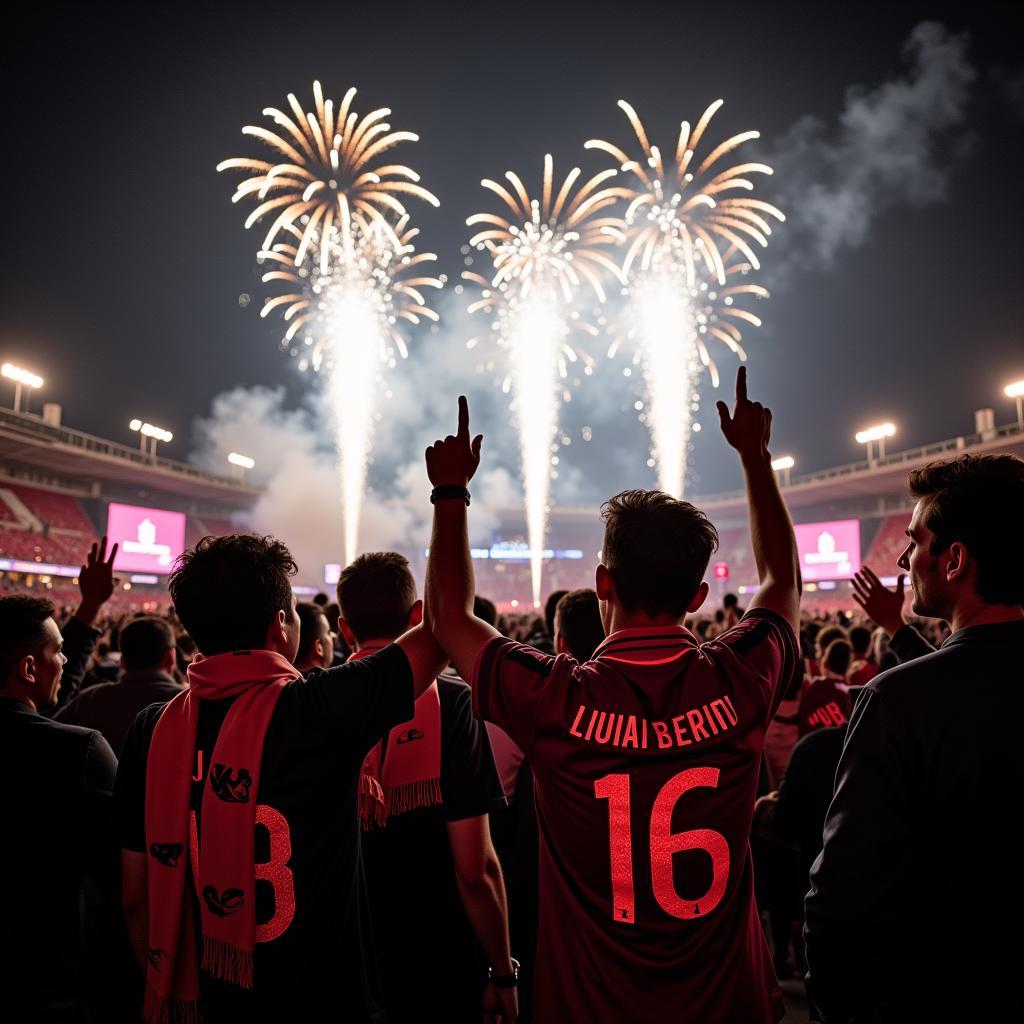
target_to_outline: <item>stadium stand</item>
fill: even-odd
[[[907,546],[907,539],[905,533],[908,517],[904,514],[887,517],[881,524],[875,537],[862,560],[876,571],[885,574],[897,571],[896,560]]]

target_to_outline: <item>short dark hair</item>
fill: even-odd
[[[548,635],[553,641],[554,633],[555,613],[560,600],[569,592],[563,589],[554,591],[549,595],[545,603],[544,622]]]
[[[850,643],[844,639],[835,639],[828,646],[824,655],[824,664],[827,669],[837,674],[845,677],[852,658],[852,649]]]
[[[738,608],[738,599],[737,595],[731,592],[727,592],[723,597],[722,603],[723,609]]]
[[[604,639],[604,629],[601,621],[599,604],[596,592],[591,589],[581,589],[564,594],[558,604],[555,616],[556,627],[571,655],[580,663],[591,659],[595,650]]]
[[[172,630],[164,620],[154,616],[139,616],[128,621],[120,630],[120,639],[123,667],[127,670],[150,670],[158,668],[168,652],[176,647]]]
[[[602,507],[605,530],[602,558],[611,575],[619,601],[627,612],[641,610],[651,616],[668,613],[676,617],[682,616],[696,593],[719,541],[717,530],[702,511],[661,491],[626,490],[609,499]]]
[[[292,600],[290,577],[296,574],[297,566],[287,547],[272,537],[238,534],[218,537],[206,536],[179,557],[169,578],[169,589],[178,617],[204,655],[263,648],[268,629],[280,611],[290,612]]]
[[[328,594],[319,591],[312,599],[312,603],[322,608],[326,607],[329,602]]]
[[[872,633],[870,629],[862,626],[854,626],[849,631],[849,639],[852,649],[855,654],[864,654],[870,649],[872,641]]]
[[[474,600],[474,615],[478,618],[492,626],[495,626],[497,619],[497,609],[493,602],[487,598],[480,595],[475,595]]]
[[[923,522],[934,536],[931,552],[935,556],[958,540],[966,547],[977,567],[975,589],[980,599],[990,604],[1015,605],[1024,603],[1024,546],[1020,541],[1021,524],[1024,520],[1024,460],[1013,454],[962,455],[954,459],[934,462],[909,474],[908,483],[910,493],[915,499],[924,501]]]
[[[361,555],[342,570],[337,586],[337,595],[343,617],[358,640],[397,637],[407,629],[410,612],[416,601],[416,588],[408,560],[398,552],[376,552]]]
[[[44,637],[44,623],[54,615],[54,606],[49,600],[36,598],[25,594],[0,598],[0,686],[6,682],[15,665],[24,657],[37,651]]]
[[[841,640],[848,641],[848,634],[845,628],[835,624],[825,626],[816,633],[814,641],[816,645],[824,653],[834,640]]]
[[[327,619],[321,606],[313,602],[301,602],[296,605],[300,626],[300,638],[295,663],[300,664],[309,656],[314,643],[319,637],[319,628],[321,621],[326,623]]]

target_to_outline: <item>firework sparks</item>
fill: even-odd
[[[534,605],[539,605],[553,452],[568,363],[580,357],[568,338],[572,326],[585,326],[572,307],[583,290],[591,290],[600,303],[606,299],[603,281],[610,274],[619,279],[619,268],[606,250],[616,244],[615,232],[622,233],[623,221],[604,212],[626,195],[623,189],[605,184],[618,171],[608,169],[577,185],[581,172],[575,167],[556,189],[552,156],[545,156],[540,199],[531,199],[520,177],[509,170],[504,176],[511,187],[486,178],[481,184],[503,201],[503,213],[479,213],[467,219],[468,226],[481,226],[469,243],[488,254],[493,272],[488,279],[472,273],[462,275],[482,287],[480,298],[470,306],[470,312],[481,311],[492,315],[492,328],[500,345],[506,350],[510,369],[503,388],[512,394],[520,442]]]
[[[286,291],[267,300],[260,314],[264,317],[279,308],[287,325],[281,344],[299,358],[299,368],[325,372],[334,418],[342,484],[346,562],[357,554],[360,513],[372,436],[375,399],[383,369],[396,366],[396,356],[407,357],[407,347],[398,325],[403,322],[416,325],[426,319],[437,322],[438,316],[426,303],[424,288],[442,288],[443,279],[421,275],[421,264],[437,260],[433,253],[416,253],[412,241],[418,231],[409,227],[406,213],[392,227],[355,212],[330,231],[327,258],[322,260],[324,244],[318,232],[308,237],[302,225],[289,225],[285,232],[291,241],[283,241],[260,253],[260,260],[273,266],[263,276],[264,283],[286,282]],[[297,266],[296,253],[307,236],[309,249],[317,255],[312,266]]]
[[[612,155],[621,171],[632,175],[623,231],[610,228],[624,248],[622,275],[626,282],[628,330],[621,330],[608,355],[614,355],[624,337],[634,344],[634,361],[641,365],[649,398],[641,417],[650,429],[661,489],[681,496],[685,480],[687,442],[692,431],[700,428],[691,419],[698,406],[697,378],[704,367],[717,388],[719,374],[706,344],[709,337],[719,340],[744,360],[740,324],[760,325],[759,318],[735,303],[745,296],[768,297],[765,288],[737,280],[760,267],[756,249],[767,246],[772,230],[771,219],[784,220],[782,212],[763,200],[735,194],[754,190],[752,175],[773,173],[763,162],[741,162],[721,169],[721,159],[760,133],[747,131],[728,138],[702,157],[696,156],[711,120],[723,103],[719,99],[706,109],[692,130],[688,122],[682,122],[673,160],[667,165],[658,147],[652,144],[634,108],[624,101],[620,102],[644,154],[641,160],[631,159],[621,148],[602,140],[590,140],[585,146]]]
[[[238,169],[253,173],[237,187],[232,203],[251,196],[258,202],[246,220],[247,228],[271,214],[275,215],[263,241],[262,249],[270,250],[281,232],[289,227],[302,226],[294,256],[296,266],[301,264],[316,236],[329,237],[336,223],[345,235],[350,211],[369,219],[399,218],[407,214],[401,198],[411,196],[439,206],[437,198],[419,184],[419,175],[405,164],[379,164],[382,153],[404,141],[418,141],[419,136],[409,131],[393,131],[386,119],[392,111],[382,107],[360,117],[351,108],[357,89],[349,88],[335,111],[334,101],[325,99],[319,82],[313,83],[315,113],[304,111],[293,93],[287,97],[292,117],[277,108],[268,107],[262,112],[273,120],[277,131],[254,125],[244,126],[242,134],[259,139],[276,152],[277,161],[235,157],[219,163],[217,171]],[[330,254],[329,246],[321,250],[323,260]]]
[[[265,109],[277,130],[247,125],[242,134],[259,139],[272,150],[274,159],[235,158],[223,161],[216,169],[249,171],[232,198],[233,203],[249,197],[257,203],[246,221],[247,228],[264,219],[271,221],[257,258],[266,266],[263,283],[282,283],[285,289],[265,302],[261,317],[279,309],[286,324],[282,345],[297,357],[300,368],[324,372],[328,398],[333,411],[342,488],[346,561],[357,554],[359,524],[381,371],[408,354],[401,328],[438,318],[426,303],[424,288],[441,288],[442,279],[422,275],[422,264],[437,259],[432,253],[416,254],[404,198],[414,197],[438,206],[438,199],[419,184],[419,176],[408,165],[383,163],[380,155],[398,143],[419,140],[413,132],[393,131],[387,120],[391,110],[383,107],[361,116],[351,109],[356,90],[350,88],[337,107],[324,97],[320,82],[313,83],[315,113],[304,111],[293,93],[287,97],[291,116],[274,107]]]

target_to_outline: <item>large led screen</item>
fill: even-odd
[[[860,567],[860,524],[858,520],[843,520],[806,524],[797,524],[795,528],[802,575],[804,582],[827,580],[850,579]]]
[[[170,572],[176,559],[185,548],[185,513],[113,503],[108,506],[107,534],[109,543],[117,542],[119,547],[114,566],[116,570],[145,572],[166,574]]]

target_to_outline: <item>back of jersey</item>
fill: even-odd
[[[784,1012],[754,903],[749,835],[765,730],[798,664],[799,650],[791,626],[770,611],[754,610],[732,629],[702,646],[681,626],[621,631],[608,638],[585,666],[496,638],[481,653],[474,689],[480,713],[505,728],[526,753],[535,772],[541,845],[540,928],[536,1000],[538,1020],[625,1020],[776,1021]]]

